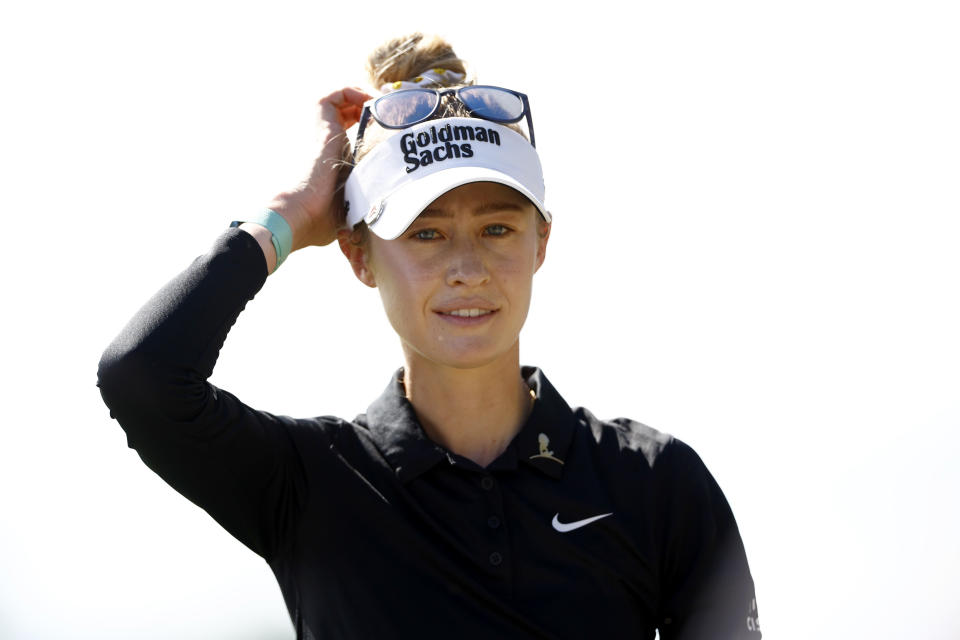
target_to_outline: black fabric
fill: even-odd
[[[653,638],[657,626],[663,639],[759,639],[753,583],[736,523],[719,487],[693,450],[676,439],[630,420],[600,421],[584,409],[571,410],[540,370],[524,367],[523,374],[538,398],[526,424],[502,455],[485,469],[428,439],[404,394],[401,371],[395,374],[383,394],[352,422],[332,417],[293,419],[255,410],[207,382],[230,326],[266,280],[266,266],[260,249],[246,232],[232,230],[145,305],[102,356],[98,382],[103,398],[146,464],[269,563],[277,578],[299,638]],[[601,517],[564,533],[555,527]]]

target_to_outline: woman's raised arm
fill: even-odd
[[[256,411],[208,382],[227,334],[245,306],[263,286],[276,258],[267,228],[253,224],[241,230],[228,229],[207,252],[150,298],[106,349],[99,363],[98,384],[105,403],[127,434],[128,443],[150,467],[184,495],[205,509],[235,536],[261,555],[269,557],[294,522],[304,489],[300,461],[287,430],[297,421]],[[293,232],[293,249],[331,243],[340,224],[336,187],[345,129],[355,121],[367,95],[360,90],[344,89],[322,99],[319,104],[319,154],[307,177],[290,191],[279,195],[270,205],[287,220]]]

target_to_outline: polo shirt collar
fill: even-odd
[[[406,397],[403,382],[404,372],[402,368],[397,371],[384,391],[367,409],[367,423],[374,441],[394,470],[401,482],[406,482],[428,470],[446,457],[448,452],[428,437],[419,422],[412,406]]]
[[[522,372],[527,383],[537,396],[533,409],[524,426],[511,443],[504,455],[514,453],[520,461],[555,479],[561,478],[577,422],[574,413],[539,368],[523,367]]]
[[[537,397],[533,409],[524,426],[504,452],[487,469],[491,471],[516,469],[519,461],[557,480],[561,476],[577,421],[571,409],[538,368],[523,367],[522,375]],[[444,460],[452,462],[457,456],[429,438],[418,421],[412,406],[406,398],[403,383],[403,369],[399,369],[380,397],[368,407],[366,421],[373,439],[401,481],[406,483]]]

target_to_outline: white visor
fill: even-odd
[[[432,120],[398,131],[380,143],[354,167],[345,185],[345,200],[347,208],[347,223],[351,228],[363,219],[374,233],[383,239],[392,240],[402,234],[424,209],[443,194],[461,185],[477,182],[495,182],[511,187],[529,199],[548,223],[552,219],[544,204],[545,191],[541,165],[535,148],[519,133],[502,125],[482,119],[457,117]]]

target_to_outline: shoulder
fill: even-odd
[[[608,420],[600,420],[587,409],[581,407],[574,410],[578,421],[598,447],[608,449],[609,453],[623,455],[637,454],[641,455],[650,469],[665,472],[675,468],[703,467],[703,463],[692,447],[670,434],[629,418],[620,417]]]
[[[263,412],[259,412],[267,418],[261,423],[267,427],[271,422],[283,428],[276,431],[276,437],[285,438],[304,462],[314,461],[335,449],[344,439],[351,440],[356,438],[355,433],[363,428],[358,425],[339,417],[330,415],[305,418],[295,418],[283,415],[277,416]]]
[[[600,474],[608,479],[607,484],[636,499],[640,498],[649,515],[676,534],[676,529],[706,530],[712,528],[728,528],[733,522],[732,512],[720,487],[697,452],[689,445],[673,436],[631,419],[600,420],[584,409],[576,409],[582,425],[578,439],[580,446],[590,449],[590,465]]]
[[[381,458],[376,443],[365,414],[360,414],[351,421],[337,416],[324,416],[297,419],[280,417],[295,447],[303,457],[312,459],[324,455],[328,452],[355,459]]]
[[[298,443],[314,443],[322,441],[329,445],[334,445],[344,440],[368,437],[369,430],[362,414],[352,421],[336,416],[325,415],[311,418],[292,418],[285,416],[277,416],[276,419],[280,421],[293,439]]]
[[[577,448],[589,451],[590,464],[604,476],[634,491],[641,490],[663,508],[671,505],[713,502],[719,497],[719,487],[699,455],[690,445],[672,435],[631,419],[622,417],[608,420],[597,419],[588,409],[579,408],[574,411],[580,424]]]

